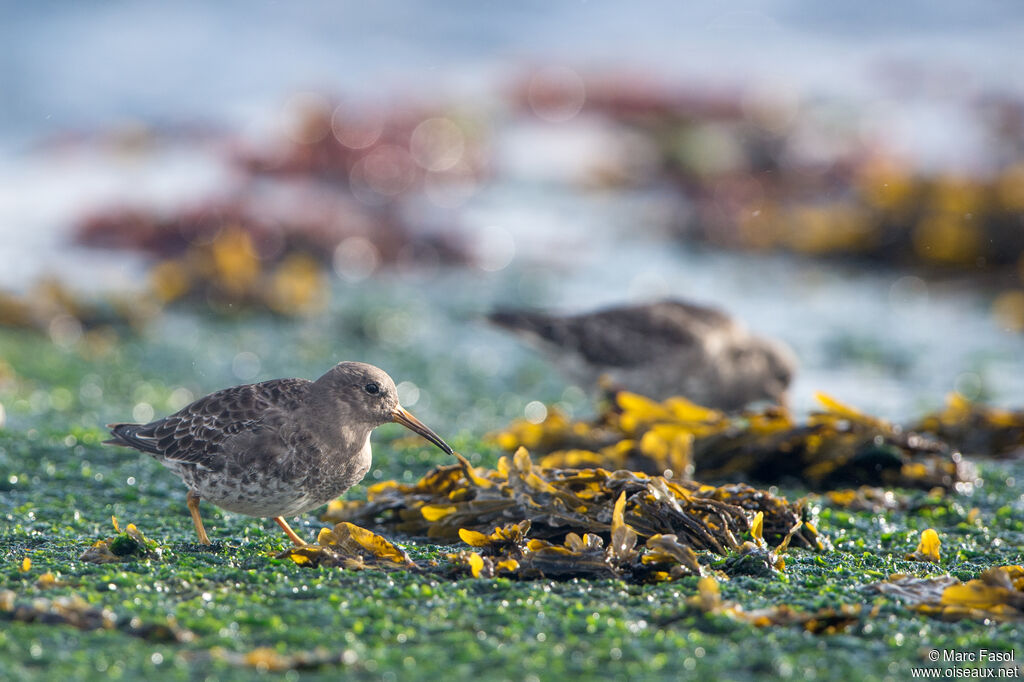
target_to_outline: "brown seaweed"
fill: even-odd
[[[873,588],[880,593],[897,597],[915,606],[917,611],[946,620],[969,619],[987,621],[1015,621],[1024,620],[1024,567],[1016,565],[989,568],[977,577],[964,583],[948,575],[935,578],[920,578],[899,574],[893,575],[886,581],[875,584]]]
[[[165,642],[188,642],[195,639],[194,633],[178,625],[177,621],[170,616],[163,622],[144,622],[135,617],[119,615],[109,609],[93,606],[77,595],[52,599],[35,598],[29,603],[19,602],[17,593],[11,590],[2,590],[0,594],[0,618],[21,622],[54,625],[69,625],[82,630],[117,630],[142,639]]]
[[[338,523],[334,531],[322,531],[320,545],[287,550],[283,555],[302,565],[338,565],[362,569],[367,559],[378,561],[384,556],[378,549],[359,557],[324,543],[341,528],[368,525],[441,543],[463,542],[473,548],[448,555],[456,571],[483,577],[506,575],[522,578],[613,577],[639,582],[660,581],[704,573],[696,553],[702,551],[757,564],[770,572],[784,569],[782,555],[790,546],[823,550],[828,544],[807,517],[802,506],[742,484],[716,487],[626,471],[549,469],[535,465],[523,447],[512,458],[501,457],[495,470],[475,469],[459,454],[460,464],[435,468],[415,484],[386,481],[369,487],[367,501],[332,501],[322,520]],[[363,549],[381,548],[386,541],[367,538]],[[399,557],[384,568],[409,566]]]
[[[816,491],[854,485],[968,490],[973,481],[973,470],[957,452],[946,444],[857,411],[825,395],[817,395],[824,409],[811,415],[805,424],[796,424],[787,412],[774,407],[734,416],[699,406],[683,398],[671,398],[661,403],[627,392],[618,392],[604,412],[593,422],[571,422],[556,410],[540,425],[520,419],[493,437],[501,447],[533,446],[543,453],[539,463],[547,467],[633,467],[649,473],[663,474],[677,481],[693,475],[703,480],[734,480],[742,478],[771,483],[796,481]]]
[[[419,568],[401,548],[375,533],[347,522],[340,522],[332,529],[324,528],[319,532],[316,544],[290,548],[279,554],[277,558],[289,558],[297,565],[310,567],[327,566],[337,566],[352,570],[360,570],[366,568],[375,568],[387,570],[415,570]]]
[[[1013,410],[998,408],[966,400],[959,393],[953,393],[948,397],[946,407],[942,410],[925,416],[910,428],[914,430],[933,434],[966,454],[996,457],[1010,457],[1024,454],[1024,410]]]
[[[799,611],[785,604],[747,611],[741,605],[723,600],[721,595],[718,581],[713,577],[703,577],[698,582],[698,592],[686,600],[686,610],[677,615],[661,619],[660,624],[667,625],[682,619],[689,613],[694,611],[705,614],[720,615],[758,627],[785,626],[798,625],[808,632],[815,634],[834,634],[845,630],[859,622],[865,617],[875,615],[877,609],[865,614],[862,606],[845,604],[837,608],[824,607],[812,612]]]
[[[122,531],[116,517],[111,517],[116,534],[113,538],[96,541],[79,556],[79,560],[97,564],[116,563],[132,560],[153,558],[160,559],[163,551],[158,547],[156,542],[146,537],[133,523],[129,523]]]
[[[694,550],[708,550],[723,555],[740,544],[737,538],[750,531],[751,521],[759,510],[764,513],[765,538],[779,543],[797,523],[804,521],[802,508],[772,494],[741,484],[718,487],[678,481],[636,472],[595,469],[552,469],[535,465],[524,447],[512,457],[501,457],[495,470],[473,469],[468,462],[436,468],[415,484],[386,481],[369,487],[367,501],[332,501],[322,519],[380,526],[410,536],[424,536],[434,541],[453,542],[460,539],[460,530],[467,529],[486,534],[507,523],[529,520],[532,538],[561,540],[572,531],[610,535],[614,505],[621,494],[626,494],[625,521],[643,538],[672,533]],[[811,525],[805,523],[793,539],[793,546],[816,548],[823,542]]]

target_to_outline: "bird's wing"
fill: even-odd
[[[653,359],[663,354],[670,348],[677,348],[699,344],[699,339],[685,329],[669,328],[652,324],[650,317],[631,309],[615,309],[589,316],[566,320],[571,331],[563,336],[571,345],[589,364],[612,367],[627,367],[649,363]]]
[[[110,427],[114,438],[109,443],[129,446],[168,461],[201,465],[210,468],[219,468],[218,457],[222,452],[225,441],[240,433],[257,431],[277,426],[284,415],[298,407],[311,382],[303,379],[281,379],[229,388],[208,395],[165,418],[146,424],[117,424]]]
[[[650,363],[660,357],[670,355],[678,358],[690,356],[699,357],[703,355],[710,339],[720,335],[732,333],[737,326],[729,316],[717,310],[682,302],[671,301],[644,306],[615,308],[565,320],[572,332],[566,335],[580,354],[591,364],[613,367],[628,367]]]
[[[679,301],[667,301],[648,305],[618,307],[574,316],[560,316],[528,311],[497,311],[488,317],[493,322],[567,351],[576,352],[592,365],[615,367],[627,367],[649,363],[654,359],[669,354],[676,355],[701,354],[709,338],[739,333],[740,329],[728,315],[715,309]]]
[[[652,305],[652,309],[673,322],[669,323],[678,326],[686,326],[692,328],[701,328],[708,331],[720,330],[725,331],[731,331],[738,327],[736,321],[728,314],[718,309],[678,300],[669,300]]]

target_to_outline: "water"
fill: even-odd
[[[0,28],[0,218],[0,287],[21,290],[41,275],[57,272],[80,287],[103,290],[139,287],[145,264],[132,255],[99,253],[67,246],[71,226],[82,211],[123,200],[170,207],[231,183],[234,174],[203,141],[126,153],[84,145],[44,147],[40,143],[71,130],[101,130],[138,120],[147,125],[210,124],[258,138],[280,128],[282,106],[297,89],[344,94],[359,100],[414,96],[455,99],[487,110],[510,78],[530,65],[558,63],[585,73],[606,69],[646,71],[668,80],[729,87],[747,86],[831,99],[872,110],[883,137],[925,166],[981,167],[991,149],[963,113],[963,102],[992,89],[1024,94],[1019,46],[1024,30],[1024,7],[1013,1],[890,3],[877,0],[851,8],[783,0],[763,0],[731,4],[582,2],[312,3],[229,2],[223,3],[4,3]],[[498,303],[514,302],[572,310],[672,295],[724,307],[759,332],[786,340],[803,362],[793,390],[796,409],[808,410],[816,390],[899,420],[937,406],[951,389],[1006,404],[1024,404],[1024,354],[1019,336],[1001,331],[992,319],[986,291],[914,280],[904,271],[868,271],[783,257],[755,257],[690,249],[663,238],[677,204],[659,192],[598,192],[578,188],[590,155],[600,156],[614,140],[598,126],[577,120],[572,126],[507,125],[495,131],[496,181],[478,190],[452,223],[489,256],[490,271],[447,272],[419,281],[386,278],[378,283],[386,307],[411,295],[424,301],[432,317],[416,354],[445,353],[454,337],[475,370],[522,392],[522,400],[559,398],[560,381],[515,367],[532,362],[530,353],[472,317]]]
[[[685,3],[663,0],[630,5],[613,1],[507,3],[465,0],[443,3],[390,0],[375,3],[315,1],[297,4],[262,1],[149,3],[133,0],[110,3],[0,2],[0,87],[5,101],[0,110],[0,129],[7,141],[131,119],[172,122],[192,119],[230,121],[233,128],[253,124],[293,91],[310,88],[365,96],[396,92],[478,91],[496,86],[495,76],[520,69],[524,64],[559,62],[581,69],[636,67],[662,76],[696,78],[708,83],[765,81],[788,88],[870,98],[884,97],[878,75],[891,75],[901,66],[919,70],[909,82],[919,89],[965,94],[995,85],[1020,91],[1024,86],[1018,43],[1024,31],[1024,8],[1016,0],[863,2],[853,7],[788,0],[750,0],[727,3]]]

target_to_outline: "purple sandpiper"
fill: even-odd
[[[187,503],[201,544],[210,544],[199,513],[199,500],[205,500],[225,510],[262,518],[272,517],[296,545],[306,544],[288,525],[284,517],[305,513],[336,498],[362,479],[371,465],[370,432],[387,421],[402,424],[449,454],[454,452],[441,438],[399,405],[395,383],[387,373],[373,365],[357,362],[341,362],[315,381],[289,378],[227,388],[203,397],[170,416],[145,424],[123,423],[108,425],[114,438],[105,443],[130,447],[149,454],[181,478],[188,487]]]
[[[681,395],[702,405],[725,410],[738,410],[755,401],[782,402],[796,366],[795,354],[782,343],[752,335],[743,326],[719,310],[680,301],[665,301],[651,304],[615,307],[578,315],[561,315],[521,310],[498,310],[489,315],[491,322],[514,331],[546,352],[569,377],[584,386],[610,382],[613,388],[623,388],[658,400]]]

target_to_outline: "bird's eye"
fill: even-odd
[[[372,382],[366,385],[365,385],[364,389],[368,394],[375,395],[379,393],[380,389],[379,385]]]

